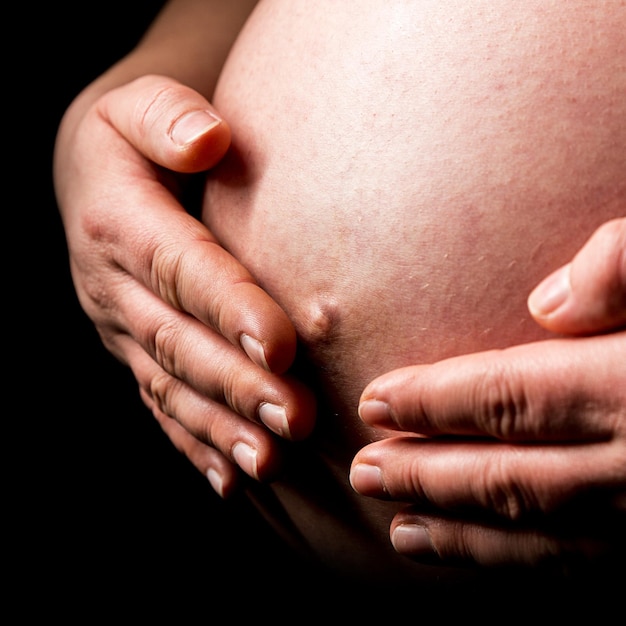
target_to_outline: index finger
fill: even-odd
[[[296,344],[295,329],[284,311],[254,280],[250,274],[229,252],[222,248],[205,226],[187,213],[164,188],[159,190],[160,197],[150,196],[137,184],[134,191],[127,194],[125,200],[128,207],[149,207],[142,218],[121,216],[123,227],[117,227],[109,221],[101,223],[101,236],[110,239],[115,260],[126,272],[138,279],[163,300],[178,310],[185,311],[218,332],[234,345],[239,346],[258,365],[269,371],[283,374],[295,358]]]
[[[623,356],[626,352],[626,333],[585,338],[548,340],[510,348],[450,358],[431,365],[412,366],[390,372],[372,381],[363,392],[359,408],[360,418],[370,425],[428,435],[463,435],[486,436],[508,441],[541,440],[602,439],[610,436],[617,424],[622,423],[626,404],[626,373],[623,366]]]
[[[162,173],[155,163],[175,171],[190,171],[213,164],[225,152],[231,133],[225,123],[203,126],[193,140],[181,147],[171,138],[178,123],[188,121],[190,111],[209,111],[211,105],[197,92],[162,77],[146,77],[106,94],[96,108],[97,119],[84,141],[98,144],[99,137],[108,140],[110,159],[92,164],[95,169],[103,168],[102,177],[105,181],[106,213],[92,211],[85,228],[108,252],[119,268],[146,286],[163,300],[175,308],[189,313],[221,334],[233,344],[241,347],[256,364],[269,371],[283,373],[293,363],[296,347],[296,333],[286,314],[256,283],[248,271],[222,247],[204,225],[185,211],[179,202],[161,182]]]

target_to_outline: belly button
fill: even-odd
[[[302,322],[298,330],[302,340],[306,344],[310,346],[323,345],[331,342],[337,333],[340,319],[340,315],[338,303],[334,299],[325,297],[318,297],[303,311]]]

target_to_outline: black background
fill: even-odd
[[[299,562],[293,560],[253,508],[240,498],[225,502],[215,495],[205,478],[172,446],[139,398],[136,383],[129,370],[104,349],[94,327],[80,307],[71,282],[65,239],[53,192],[51,170],[54,136],[64,110],[80,90],[133,46],[162,3],[131,0],[99,4],[63,2],[36,8],[21,6],[12,13],[24,38],[19,41],[21,63],[10,92],[19,91],[11,106],[24,125],[14,129],[22,153],[14,171],[23,190],[12,214],[19,233],[4,233],[8,244],[13,240],[10,265],[16,285],[4,302],[12,321],[7,327],[16,349],[9,399],[20,389],[16,408],[11,410],[17,433],[5,445],[14,447],[14,467],[24,468],[21,481],[10,481],[16,503],[12,508],[18,558],[16,568],[28,586],[41,582],[40,589],[63,588],[65,593],[54,593],[45,601],[62,606],[74,606],[73,598],[90,598],[93,603],[142,596],[165,599],[175,591],[196,596],[192,603],[207,607],[207,601],[224,603],[224,592],[239,588],[268,592],[300,577]],[[206,597],[197,597],[197,588],[205,589]],[[271,586],[268,577],[269,570],[275,573]]]
[[[99,4],[66,2],[13,7],[6,31],[16,28],[14,49],[5,75],[6,161],[7,224],[5,232],[5,329],[11,362],[6,394],[7,489],[11,524],[7,544],[13,559],[6,562],[16,589],[28,591],[28,602],[19,602],[23,615],[34,612],[92,616],[95,609],[128,615],[128,603],[143,616],[175,599],[182,614],[191,611],[208,618],[226,609],[233,619],[245,613],[273,617],[292,611],[291,599],[298,597],[297,619],[312,611],[335,614],[338,606],[327,602],[343,596],[335,581],[319,580],[286,551],[245,500],[222,501],[214,494],[206,480],[175,450],[141,402],[133,376],[104,349],[93,326],[78,304],[71,281],[64,235],[54,197],[51,175],[53,141],[62,113],[78,91],[131,48],[163,3],[131,0]],[[418,617],[434,596],[395,594],[379,596],[351,591],[343,600],[351,612],[358,606],[389,612],[398,607],[416,609]],[[434,603],[440,613],[458,609],[461,613],[496,614],[507,621],[510,611],[494,611],[498,602],[491,590],[473,591],[470,605]],[[611,605],[610,590],[582,590],[597,609]],[[582,599],[579,586],[558,596],[555,607],[562,615],[569,604]],[[521,600],[514,612],[534,606],[521,588],[510,593]],[[246,598],[256,590],[263,601],[248,602]]]

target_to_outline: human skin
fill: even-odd
[[[282,310],[254,282],[248,271],[216,244],[214,236],[185,209],[184,189],[190,175],[214,166],[230,145],[230,129],[208,101],[230,46],[255,2],[206,0],[177,0],[168,3],[135,49],[87,87],[72,102],[59,126],[54,153],[54,186],[67,239],[72,275],[78,299],[110,352],[133,370],[142,398],[179,449],[189,455],[221,496],[228,497],[240,486],[241,476],[234,451],[238,442],[256,453],[253,466],[248,462],[245,469],[255,479],[268,480],[278,471],[282,454],[275,432],[288,440],[308,435],[315,419],[315,399],[302,383],[283,375],[293,360],[296,344],[294,328]]]
[[[573,560],[589,565],[605,557],[619,564],[626,548],[623,536],[626,508],[626,449],[624,428],[626,413],[626,330],[626,217],[604,223],[570,262],[552,274],[529,296],[528,305],[538,323],[559,335],[556,340],[451,358],[432,365],[412,366],[384,374],[366,387],[360,399],[359,414],[370,425],[435,436],[457,434],[465,438],[423,446],[424,441],[396,437],[366,446],[354,457],[350,475],[353,488],[366,495],[423,504],[400,512],[391,523],[391,540],[397,550],[415,559],[450,561],[465,553],[467,559],[487,565],[514,561],[532,564],[548,558],[563,563]],[[481,507],[500,512],[502,524],[450,514],[450,503],[456,499],[473,508]],[[436,504],[444,514],[432,515],[422,507],[426,501]],[[532,524],[525,519],[539,510],[543,513]],[[559,519],[556,515],[565,504],[571,510]],[[505,523],[510,519],[522,521],[515,528]],[[576,334],[580,339],[564,339],[562,333]],[[467,435],[476,438],[468,447]]]
[[[357,409],[363,388],[386,372],[474,353],[506,349],[531,350],[552,335],[530,318],[526,297],[544,276],[570,260],[600,225],[623,214],[626,192],[623,171],[626,154],[623,7],[569,6],[565,17],[558,3],[439,3],[333,4],[317,3],[295,12],[290,2],[263,2],[247,23],[221,75],[213,103],[232,125],[232,150],[209,177],[202,220],[288,314],[302,344],[298,368],[308,375],[321,400],[316,430],[308,443],[297,446],[287,473],[270,487],[297,530],[322,559],[352,575],[395,572],[420,579],[428,570],[399,561],[388,540],[389,523],[401,506],[388,497],[429,502],[429,495],[403,486],[399,478],[418,463],[402,448],[405,461],[388,493],[362,482],[362,492],[382,499],[358,497],[348,480],[352,457],[364,446],[360,459],[371,460],[377,451],[401,442],[387,438],[398,425],[379,416],[359,419]],[[518,521],[515,499],[502,506],[474,494],[471,481],[454,481],[459,449],[467,453],[466,465],[493,453],[468,437],[449,456],[433,456],[432,485],[446,485],[430,499],[448,512],[477,505]],[[623,395],[617,395],[607,422],[577,431],[574,436],[615,439],[594,479],[607,488],[624,487]],[[514,453],[539,478],[552,452],[520,445]],[[531,427],[538,441],[568,438],[566,411],[558,428],[545,423],[545,414]],[[605,337],[588,354],[607,353],[611,364],[624,349],[623,334]],[[433,428],[424,434],[483,435],[467,415],[461,429]],[[571,477],[581,470],[572,462],[556,477],[569,482],[563,501],[584,483]],[[606,393],[619,379],[607,363],[596,374]],[[527,506],[546,513],[563,503],[554,497]],[[424,420],[411,416],[398,426],[424,432]],[[598,447],[590,446],[580,455],[590,462]],[[506,426],[496,424],[486,435],[501,435]],[[529,434],[523,428],[511,438],[517,443]],[[436,445],[411,437],[410,446]],[[411,405],[408,390],[398,402]],[[395,382],[408,379],[394,371]]]
[[[252,288],[253,278],[215,245],[211,233],[184,211],[177,196],[172,172],[192,172],[211,166],[225,151],[229,137],[227,125],[214,117],[192,126],[183,122],[193,113],[216,112],[208,102],[224,54],[225,39],[237,30],[243,18],[231,15],[223,24],[222,2],[185,0],[172,3],[135,51],[87,88],[68,111],[59,133],[55,159],[55,184],[67,234],[74,281],[81,301],[109,349],[134,370],[143,398],[175,445],[208,477],[216,490],[226,498],[236,488],[238,474],[233,445],[242,441],[256,451],[256,467],[244,464],[246,471],[264,481],[274,473],[281,451],[271,433],[259,427],[255,406],[269,398],[282,398],[287,415],[301,435],[310,427],[311,397],[290,381],[269,374],[224,345],[223,337],[237,346],[242,332],[259,338],[271,370],[288,367],[293,338],[289,321],[261,290]],[[598,331],[597,303],[611,302],[606,293],[583,289],[587,282],[601,286],[602,269],[593,267],[597,252],[588,264],[577,264],[573,289],[590,295],[571,298],[578,318],[555,330],[578,332],[580,323]],[[468,519],[458,515],[451,526],[430,512],[430,519],[438,522],[438,541],[448,541],[442,555],[479,555],[488,536],[458,529],[476,530]],[[520,556],[509,544],[516,535],[505,528],[499,538],[499,559],[512,561]],[[536,376],[527,393],[549,397],[551,388],[546,377]],[[537,368],[554,359],[548,343],[533,352]],[[609,308],[601,313],[600,329],[619,323]],[[604,418],[601,380],[595,401],[597,421]],[[595,363],[573,351],[570,355],[592,372]],[[473,369],[475,378],[467,377],[469,390],[483,381],[479,370]],[[399,374],[396,392],[408,396],[404,376]],[[512,373],[523,371],[527,358],[518,366],[509,358]],[[612,280],[619,294],[619,272],[607,272]],[[623,235],[621,241],[613,239],[618,256],[624,249]],[[220,23],[218,41],[206,36]],[[597,313],[584,319],[590,299]],[[616,360],[611,372],[614,381],[622,360]],[[622,270],[622,300],[617,303],[624,312],[624,274]]]

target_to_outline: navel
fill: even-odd
[[[321,295],[317,295],[307,306],[301,310],[301,314],[297,323],[297,330],[303,343],[311,347],[323,345],[333,341],[337,335],[341,316],[339,303],[332,297]]]

